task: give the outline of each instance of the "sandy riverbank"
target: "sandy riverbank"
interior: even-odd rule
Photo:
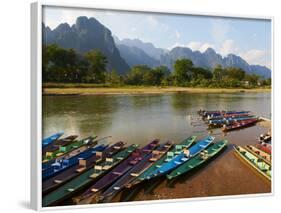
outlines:
[[[43,88],[43,95],[88,95],[111,94],[156,94],[173,92],[200,93],[230,93],[251,92],[255,93],[260,92],[271,92],[271,88],[260,88],[250,89],[236,88],[232,89],[218,88],[199,88],[177,87],[126,87],[108,88],[104,88],[98,87],[100,88]]]

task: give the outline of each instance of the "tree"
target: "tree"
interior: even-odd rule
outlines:
[[[151,77],[150,73],[152,69],[146,65],[138,65],[133,67],[132,67],[129,73],[128,73],[126,82],[129,84],[136,85],[149,84],[148,82],[152,81],[152,77]]]
[[[213,71],[213,78],[218,81],[220,82],[222,80],[226,73],[225,71],[219,63],[218,66],[217,64]]]
[[[105,81],[105,76],[107,60],[105,56],[98,50],[93,50],[91,51],[86,53],[85,56],[89,63],[89,67],[87,73],[87,80],[88,82],[99,83],[104,83]]]
[[[77,55],[73,49],[64,49],[54,44],[44,47],[43,46],[42,58],[43,80],[45,81],[62,82],[73,82],[75,77],[75,73],[77,69],[78,60],[78,56]]]
[[[174,65],[174,73],[176,84],[176,85],[183,86],[187,84],[187,82],[189,82],[192,76],[193,70],[192,72],[193,65],[192,61],[188,59],[177,59]]]
[[[226,68],[226,74],[228,78],[238,80],[240,81],[244,79],[246,73],[245,72],[245,71],[240,68],[232,67],[228,67],[230,68]]]
[[[255,74],[247,74],[244,79],[244,80],[249,82],[250,85],[255,86],[257,85],[260,78],[261,77]]]

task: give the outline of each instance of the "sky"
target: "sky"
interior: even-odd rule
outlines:
[[[43,22],[52,29],[56,27],[61,23],[75,24],[76,18],[80,16],[94,17],[105,26],[110,29],[113,35],[117,36],[121,40],[125,38],[135,39],[139,39],[145,42],[150,42],[156,47],[168,49],[178,46],[186,47],[203,52],[210,47],[223,56],[232,53],[240,56],[250,64],[257,64],[266,66],[271,68],[271,20],[253,19],[227,18],[220,17],[168,14],[154,13],[132,12],[121,11],[74,8],[52,7],[47,6],[43,10]]]

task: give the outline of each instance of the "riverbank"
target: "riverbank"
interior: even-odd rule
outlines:
[[[200,88],[178,87],[143,87],[115,87],[111,88],[107,87],[93,87],[89,88],[83,87],[69,87],[57,88],[43,87],[43,95],[54,95],[52,96],[61,95],[89,95],[110,94],[150,94],[173,93],[237,93],[246,92],[248,93],[271,92],[271,88],[256,88],[252,89],[236,88],[230,88],[232,89],[224,88]]]

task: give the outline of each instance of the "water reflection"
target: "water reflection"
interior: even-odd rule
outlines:
[[[271,101],[270,93],[249,93],[221,94],[201,94],[179,93],[171,93],[167,94],[153,94],[131,95],[109,95],[75,96],[43,96],[43,134],[46,136],[58,131],[65,131],[66,134],[78,134],[82,136],[86,136],[94,133],[100,136],[112,135],[114,140],[123,140],[129,143],[137,143],[144,144],[155,138],[159,138],[163,140],[171,139],[178,142],[189,135],[194,134],[203,135],[208,133],[205,126],[198,126],[194,129],[194,123],[197,121],[192,120],[197,110],[201,108],[212,110],[217,109],[237,109],[250,110],[258,114],[266,117],[270,117]]]

